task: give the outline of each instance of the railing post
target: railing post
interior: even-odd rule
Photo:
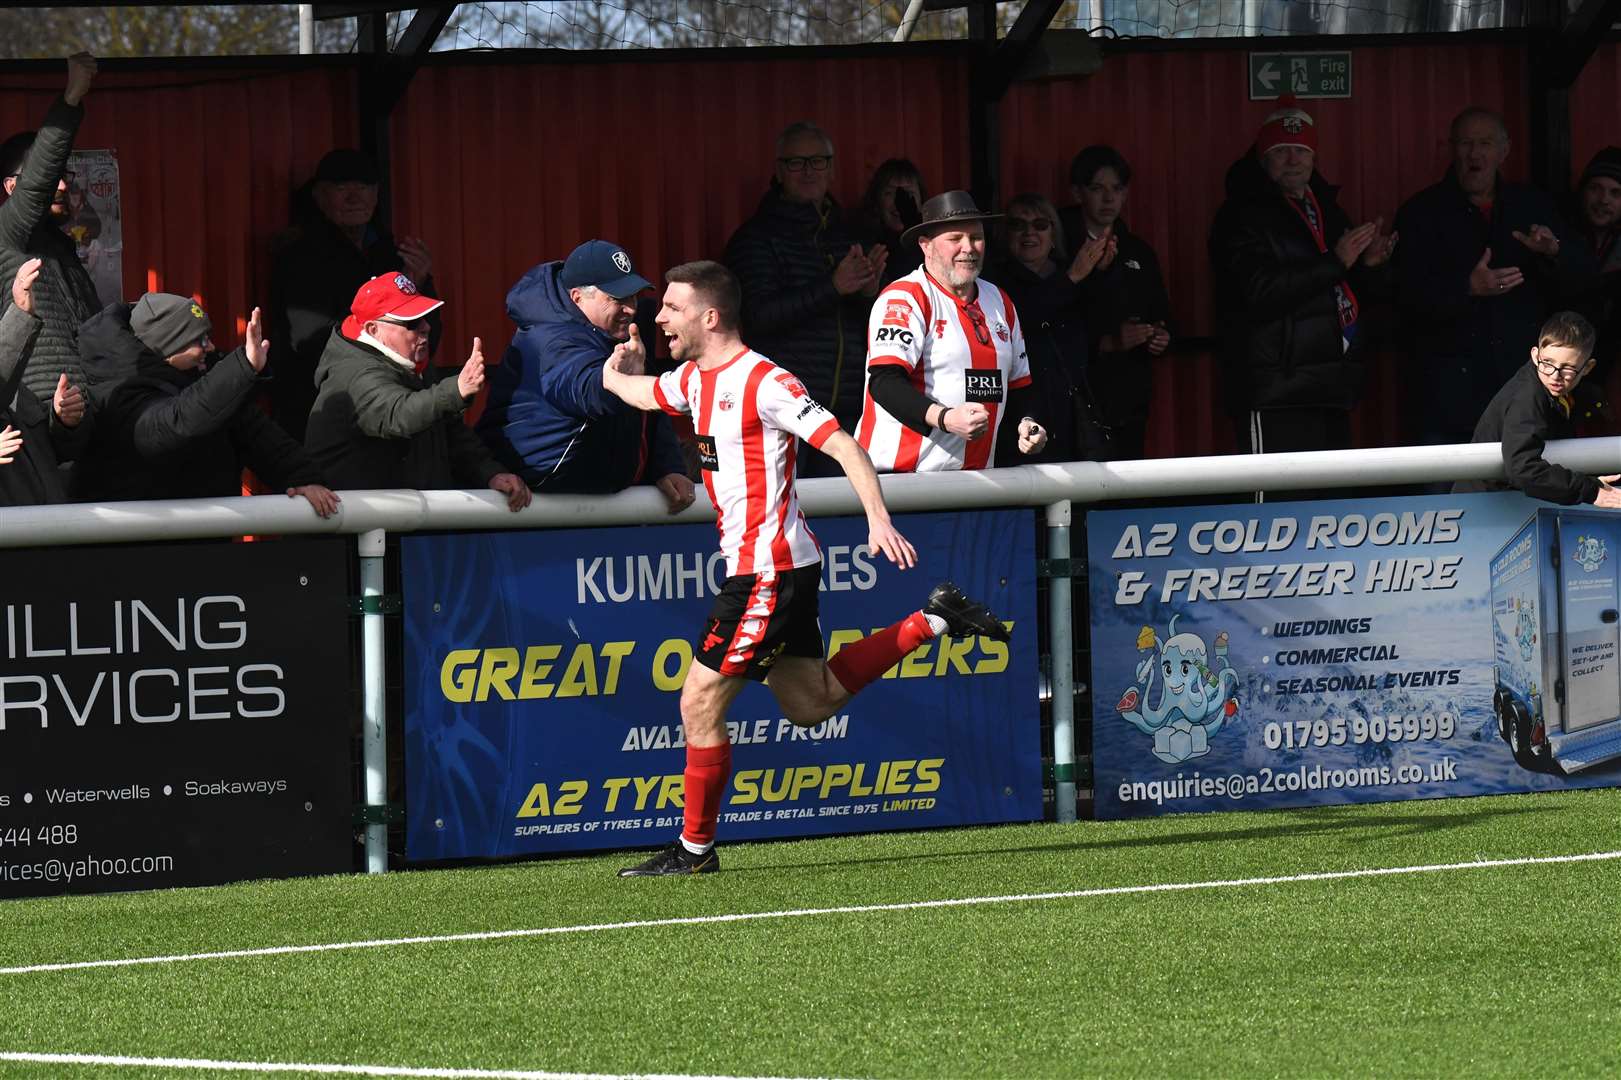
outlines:
[[[1053,738],[1056,820],[1062,824],[1076,821],[1076,797],[1073,706],[1074,701],[1072,599],[1072,577],[1067,571],[1051,576],[1049,583],[1049,646],[1051,653],[1051,713]],[[1046,506],[1046,523],[1048,527],[1048,560],[1055,565],[1067,568],[1071,555],[1070,532],[1073,505],[1067,499]]]
[[[388,804],[385,648],[383,602],[384,576],[385,530],[374,529],[358,534],[358,547],[362,593],[362,645],[361,672],[363,687],[363,758],[365,773],[365,802],[370,809],[365,830],[365,848],[368,874],[387,871],[387,824],[382,818],[382,809]]]

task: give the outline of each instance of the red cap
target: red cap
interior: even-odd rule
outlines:
[[[1278,108],[1267,117],[1259,131],[1255,143],[1256,152],[1263,155],[1273,148],[1280,146],[1296,146],[1317,151],[1317,138],[1312,117],[1301,108],[1292,93],[1278,98]]]
[[[401,272],[373,277],[357,291],[351,306],[351,314],[341,325],[341,334],[351,339],[358,339],[366,322],[384,320],[405,323],[413,322],[442,306],[443,301],[422,295],[409,277]]]

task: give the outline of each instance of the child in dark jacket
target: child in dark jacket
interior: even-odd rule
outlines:
[[[1595,365],[1592,356],[1596,335],[1593,325],[1580,314],[1566,311],[1553,314],[1542,326],[1537,346],[1531,350],[1529,363],[1521,367],[1494,396],[1476,426],[1472,442],[1501,442],[1506,483],[1460,483],[1454,491],[1517,489],[1534,498],[1565,505],[1587,503],[1606,508],[1621,508],[1621,491],[1611,486],[1621,475],[1597,477],[1575,472],[1544,460],[1544,445],[1550,440],[1574,437],[1575,388]]]

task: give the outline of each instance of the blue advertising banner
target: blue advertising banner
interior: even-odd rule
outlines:
[[[1621,784],[1621,661],[1617,657],[1621,515],[1555,507],[1505,493],[1107,512],[1088,515],[1090,624],[1093,665],[1095,808],[1100,819],[1178,812],[1383,801]]]
[[[681,826],[685,749],[677,703],[693,644],[726,573],[712,525],[413,536],[402,539],[406,664],[407,858],[435,860],[652,845],[673,839]],[[867,549],[865,519],[818,519],[812,523],[823,550],[821,622],[829,653],[918,609],[936,580],[952,579],[1012,624],[1012,641],[937,639],[920,648],[817,728],[800,729],[785,720],[766,687],[747,686],[729,711],[734,769],[722,807],[719,837],[734,840],[1039,819],[1043,812],[1037,689],[1033,520],[1023,511],[904,515],[895,524],[918,548],[919,567],[903,573]]]

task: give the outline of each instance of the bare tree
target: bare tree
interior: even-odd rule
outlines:
[[[83,48],[103,57],[283,54],[298,51],[297,4],[236,4],[220,5],[108,6],[68,8],[0,8],[0,58],[59,57]],[[318,51],[347,51],[353,42],[353,23],[347,20],[316,23]]]

